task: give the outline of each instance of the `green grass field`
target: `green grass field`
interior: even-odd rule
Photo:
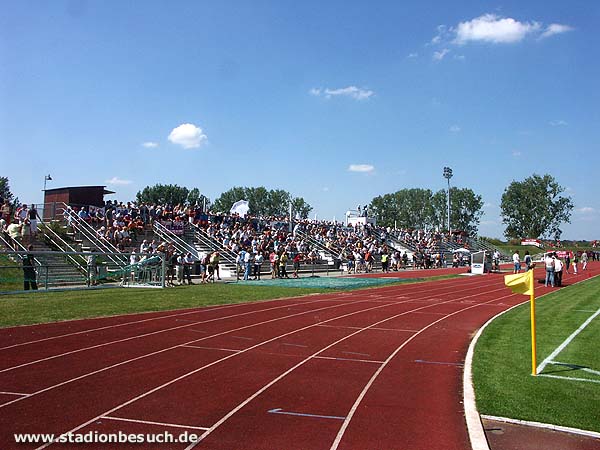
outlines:
[[[589,319],[589,323],[553,358],[554,364],[548,364],[537,377],[531,376],[531,356],[529,304],[521,305],[498,318],[487,327],[477,344],[473,364],[473,374],[478,410],[482,414],[555,424],[600,432],[600,354],[598,347],[600,340],[600,316],[593,317],[600,308],[600,278],[598,277],[554,292],[539,299],[536,303],[537,347],[537,362],[538,366]]]

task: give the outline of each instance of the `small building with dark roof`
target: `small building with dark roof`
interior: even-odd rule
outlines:
[[[74,187],[66,187],[44,190],[44,219],[54,217],[57,210],[57,204],[65,204],[72,207],[90,206],[103,207],[105,206],[104,196],[116,193],[106,189],[106,186],[78,186]]]

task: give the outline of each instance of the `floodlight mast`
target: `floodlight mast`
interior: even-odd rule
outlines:
[[[449,235],[451,235],[450,214],[451,209],[450,206],[450,180],[453,176],[453,172],[451,168],[449,167],[444,167],[443,172],[443,176],[447,179],[448,187],[448,194],[447,215],[447,219],[448,231]]]

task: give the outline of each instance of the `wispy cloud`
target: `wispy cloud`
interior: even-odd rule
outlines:
[[[375,169],[376,168],[372,165],[366,164],[351,164],[348,169],[348,171],[352,172],[367,173],[373,173]]]
[[[582,214],[591,214],[596,212],[596,210],[592,207],[580,207],[582,208],[578,208],[577,211]]]
[[[329,88],[313,88],[308,92],[314,96],[322,96],[328,99],[335,97],[349,97],[353,99],[361,101],[368,99],[374,95],[374,91],[367,89],[363,88],[359,88],[355,86],[347,86],[349,87],[333,89]]]
[[[522,156],[522,152],[519,150],[516,149],[512,151],[512,156],[516,158],[520,157]]]
[[[550,24],[540,36],[539,38],[542,39],[550,37],[556,35],[561,34],[575,30],[574,29],[574,28],[570,26],[561,24]]]
[[[566,121],[562,120],[554,120],[548,123],[553,127],[566,126],[569,124]]]
[[[146,148],[156,148],[160,145],[158,143],[149,141],[147,142],[142,143],[142,146]]]
[[[450,52],[450,50],[446,48],[443,49],[439,51],[435,51],[433,55],[433,59],[437,61],[439,61],[443,60],[446,55]]]
[[[108,180],[105,180],[106,183],[110,185],[127,185],[132,184],[132,181],[130,180],[124,180],[119,178],[115,176],[115,177],[112,178]]]
[[[416,58],[420,55],[419,54],[415,52],[413,53],[409,53],[407,56],[407,58]]]
[[[193,124],[185,123],[173,129],[169,135],[168,140],[175,144],[179,145],[186,149],[198,148],[207,140],[207,136],[204,134],[202,129]]]
[[[457,125],[452,125],[449,129],[450,132],[453,133],[459,133],[461,131],[461,127],[460,127]]]

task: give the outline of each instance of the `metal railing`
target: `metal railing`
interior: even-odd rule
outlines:
[[[154,221],[153,230],[156,236],[157,236],[162,240],[168,243],[171,243],[179,253],[186,253],[190,252],[194,257],[194,258],[199,259],[199,253],[197,249],[191,244],[187,242],[179,236],[175,234],[172,230],[170,230],[158,221]]]

